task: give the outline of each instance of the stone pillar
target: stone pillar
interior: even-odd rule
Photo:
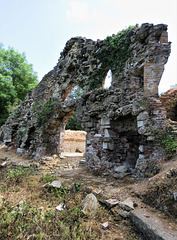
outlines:
[[[160,43],[168,43],[168,32],[167,31],[163,31],[160,38]]]
[[[158,88],[164,69],[164,64],[162,63],[145,63],[144,68],[144,91],[146,95],[151,96],[158,96]]]
[[[144,91],[146,95],[151,96],[158,96],[158,88],[164,69],[164,60],[161,61],[161,58],[156,58],[156,62],[151,62],[145,63],[144,68]],[[164,46],[168,44],[168,33],[167,31],[163,31],[159,40],[159,44],[163,44],[161,45]]]

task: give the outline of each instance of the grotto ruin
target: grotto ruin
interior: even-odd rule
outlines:
[[[158,97],[158,86],[164,70],[164,66],[168,60],[170,53],[170,42],[168,42],[167,25],[161,24],[155,25],[146,23],[139,26],[132,27],[117,34],[106,38],[104,41],[100,40],[95,41],[80,37],[71,38],[67,43],[54,69],[45,75],[40,83],[28,94],[26,98],[12,113],[5,124],[1,129],[0,136],[6,145],[8,150],[13,147],[19,152],[25,152],[34,159],[37,159],[44,155],[60,154],[62,152],[65,127],[68,119],[75,112],[77,118],[81,123],[87,133],[86,142],[86,151],[85,155],[88,167],[95,169],[104,169],[115,177],[119,178],[119,171],[121,167],[126,172],[136,172],[138,176],[150,176],[154,174],[158,171],[158,160],[164,156],[164,151],[160,145],[155,141],[154,135],[155,129],[162,129],[166,123],[166,112]],[[66,99],[74,86],[80,86],[83,90],[83,94],[80,98],[71,100]],[[104,81],[106,74],[110,69],[112,73],[112,85],[107,89],[103,88]]]

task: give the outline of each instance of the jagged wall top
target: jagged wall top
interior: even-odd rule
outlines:
[[[80,37],[71,38],[67,43],[59,59],[57,64],[52,71],[45,75],[43,79],[33,92],[37,97],[37,99],[42,99],[47,98],[50,91],[54,98],[55,97],[62,101],[66,99],[73,86],[78,85],[84,88],[85,93],[95,88],[99,87],[103,84],[105,76],[109,69],[111,69],[113,73],[113,79],[112,86],[115,87],[134,89],[144,88],[144,68],[145,64],[152,63],[158,64],[159,63],[164,65],[167,61],[170,51],[170,44],[167,37],[165,46],[164,44],[164,35],[167,34],[167,25],[161,24],[155,25],[146,23],[139,27],[135,27],[123,33],[128,41],[128,45],[126,45],[126,51],[130,51],[130,56],[126,61],[122,71],[117,77],[116,71],[118,70],[109,60],[109,58],[116,59],[119,54],[119,47],[116,52],[112,50],[110,42],[115,39],[116,34],[109,38],[109,41],[104,41],[100,40],[94,41],[93,40]],[[101,56],[100,55],[103,49],[107,56],[106,66]]]
[[[71,38],[67,43],[54,69],[44,76],[41,82],[29,93],[24,102],[19,105],[16,114],[12,113],[1,130],[0,136],[7,145],[12,145],[25,151],[33,157],[38,157],[44,154],[49,154],[60,153],[62,146],[61,141],[67,120],[74,110],[83,124],[92,126],[94,121],[94,128],[90,127],[90,131],[98,131],[96,122],[101,116],[100,114],[108,115],[110,111],[119,115],[119,111],[123,104],[132,105],[132,101],[137,102],[137,96],[151,95],[156,97],[159,82],[164,69],[164,65],[167,61],[170,53],[170,44],[167,37],[167,25],[161,24],[156,25],[145,23],[140,27],[136,27],[123,32],[122,36],[127,38],[128,44],[124,50],[129,51],[129,57],[123,61],[124,64],[122,70],[117,73],[116,66],[109,62],[109,56],[113,59],[117,57],[119,53],[119,48],[113,50],[108,42],[117,39],[115,34],[105,41],[98,40],[96,41],[80,37]],[[66,100],[70,92],[75,85],[80,85],[84,90],[84,94],[82,98],[71,101]],[[104,77],[109,69],[112,69],[113,73],[112,85],[110,89],[104,90],[100,88],[104,81]],[[82,112],[82,118],[78,110],[84,106],[88,109],[94,109],[94,111]],[[108,60],[105,65],[102,56],[106,53]],[[99,111],[101,106],[105,106],[104,113]],[[140,110],[133,114],[138,115]],[[129,114],[127,110],[123,114]],[[95,101],[99,107],[96,107]]]

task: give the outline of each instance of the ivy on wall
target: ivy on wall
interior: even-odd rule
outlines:
[[[101,47],[98,53],[98,58],[102,64],[102,68],[98,73],[98,77],[92,78],[90,79],[89,86],[89,90],[96,88],[101,86],[104,80],[109,69],[111,69],[112,72],[114,76],[118,76],[123,70],[126,62],[130,56],[131,52],[129,48],[131,42],[130,38],[134,31],[137,27],[131,26],[127,27],[129,28],[123,30],[119,32],[115,35],[109,36],[105,39],[104,39]]]
[[[54,115],[55,106],[57,102],[53,99],[51,98],[46,102],[42,100],[36,105],[37,104],[33,104],[33,109],[35,112],[35,116],[38,122],[38,123],[43,124],[45,124],[50,118],[53,113]]]

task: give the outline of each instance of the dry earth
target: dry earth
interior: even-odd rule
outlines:
[[[54,176],[58,179],[66,182],[70,184],[73,182],[82,184],[88,191],[93,191],[103,195],[104,196],[122,201],[130,197],[136,205],[136,208],[145,208],[150,211],[161,219],[165,221],[165,228],[177,231],[177,202],[174,202],[173,193],[177,192],[177,157],[175,157],[170,161],[161,163],[161,169],[160,173],[151,178],[138,180],[133,176],[124,178],[123,180],[116,180],[111,178],[98,176],[94,175],[94,173],[83,167],[79,167],[79,161],[84,158],[82,153],[64,153],[59,159],[56,155],[52,160],[38,163],[39,174],[32,177],[30,181],[32,187],[34,184],[34,191],[39,192],[41,191],[42,185],[39,181],[41,174],[48,173]],[[16,206],[21,200],[30,199],[34,205],[39,205],[45,207],[50,203],[46,200],[39,202],[39,198],[34,198],[34,193],[28,191],[28,188],[22,183],[17,191],[15,188],[9,186],[9,191],[2,195]],[[102,238],[98,239],[140,239],[139,236],[134,233],[130,237],[127,237],[127,231],[130,231],[131,227],[123,223],[124,221],[118,224],[113,223],[110,216],[109,222],[111,227],[107,230],[102,230]],[[34,163],[33,160],[29,159],[24,155],[16,155],[15,150],[10,151],[6,151],[4,146],[1,146],[0,151],[0,159],[7,159],[9,167],[10,166],[15,163],[29,164]],[[98,221],[93,224],[99,225],[102,223]],[[1,186],[3,186],[3,179],[1,179]]]

